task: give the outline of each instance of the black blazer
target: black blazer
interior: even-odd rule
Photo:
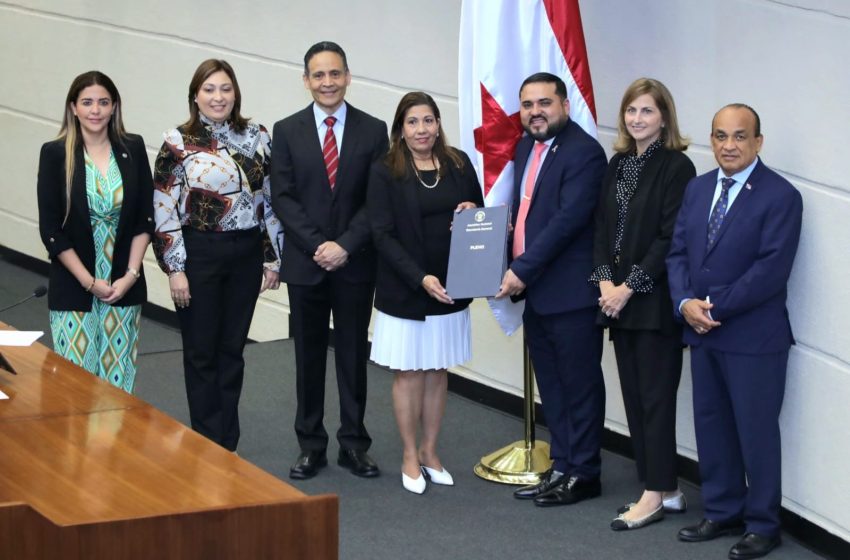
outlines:
[[[335,188],[330,190],[312,105],[276,123],[273,129],[271,168],[271,199],[273,209],[283,225],[284,234],[280,275],[283,282],[299,285],[316,285],[329,273],[312,260],[318,245],[330,240],[335,241],[350,254],[347,264],[333,273],[350,282],[373,282],[375,273],[375,259],[365,205],[370,166],[387,152],[388,140],[386,123],[348,105]]]
[[[75,311],[91,311],[92,297],[56,257],[61,252],[73,248],[88,271],[95,275],[95,250],[86,191],[85,165],[82,142],[76,151],[74,173],[71,189],[71,206],[67,221],[64,225],[66,209],[65,164],[64,139],[44,143],[41,150],[37,184],[40,235],[51,261],[49,280],[48,307],[52,310]],[[122,278],[127,272],[132,239],[140,233],[154,233],[152,175],[143,139],[137,135],[128,135],[122,145],[113,143],[112,149],[122,176],[123,188],[123,201],[117,229],[112,266],[112,281]],[[140,268],[141,277],[115,306],[139,305],[146,301],[146,286],[144,271]]]
[[[676,334],[679,328],[675,320],[668,283],[665,259],[669,250],[675,222],[687,182],[696,175],[694,164],[683,152],[661,148],[646,162],[639,179],[637,188],[630,202],[626,217],[619,264],[614,262],[614,247],[618,210],[616,198],[617,168],[625,154],[619,153],[612,158],[605,173],[600,201],[597,209],[594,242],[594,268],[607,264],[611,268],[614,284],[620,284],[628,277],[633,265],[639,265],[653,280],[653,291],[648,294],[634,293],[623,309],[618,319],[609,318],[600,311],[597,322],[603,326],[642,330],[658,330],[670,334]]]
[[[421,212],[416,191],[419,187],[418,180],[413,174],[401,181],[394,179],[383,160],[373,164],[369,182],[368,209],[374,241],[378,254],[375,307],[386,314],[407,319],[424,320],[430,297],[421,285],[422,280],[429,272],[425,270],[425,255]],[[483,196],[477,176],[471,162],[465,153],[456,150],[464,162],[463,169],[459,170],[451,163],[447,164],[448,172],[460,187],[456,193],[456,204],[468,201],[483,206]],[[446,306],[449,312],[462,310],[470,304],[471,299],[460,299],[452,306]]]

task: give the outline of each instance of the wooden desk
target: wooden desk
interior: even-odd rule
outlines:
[[[331,495],[310,497],[206,439],[146,403],[119,390],[37,344],[29,348],[2,348],[3,353],[20,375],[0,371],[0,387],[11,399],[0,401],[0,558],[90,560],[97,559],[334,559],[338,557],[338,497]]]

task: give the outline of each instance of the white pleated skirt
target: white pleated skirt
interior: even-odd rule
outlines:
[[[468,361],[471,357],[471,330],[469,308],[446,315],[426,316],[425,321],[421,321],[399,318],[377,311],[372,343],[370,359],[380,365],[397,370],[417,370],[446,369]]]

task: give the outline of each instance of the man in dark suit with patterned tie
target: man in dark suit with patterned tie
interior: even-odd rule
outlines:
[[[602,329],[596,325],[598,296],[586,279],[592,265],[594,210],[598,201],[607,159],[599,143],[569,118],[569,102],[564,81],[551,73],[538,73],[527,78],[520,89],[520,118],[526,133],[515,148],[512,261],[504,276],[498,296],[525,297],[523,321],[527,343],[551,436],[552,467],[539,484],[518,489],[513,495],[519,499],[532,499],[537,506],[567,505],[598,496],[600,492],[600,452],[605,400],[603,376],[600,363],[602,352]]]
[[[283,225],[281,280],[287,283],[290,307],[290,324],[295,344],[297,406],[295,428],[301,451],[289,474],[293,478],[311,478],[325,464],[328,435],[323,424],[326,364],[329,335],[329,319],[333,315],[337,386],[339,390],[341,425],[336,435],[339,443],[338,463],[358,476],[371,477],[380,474],[377,466],[367,453],[371,440],[364,424],[368,351],[367,333],[374,293],[375,261],[365,203],[370,164],[385,154],[388,147],[387,124],[349,105],[344,99],[351,77],[343,49],[333,42],[321,42],[309,48],[304,58],[304,83],[315,101],[308,107],[276,123],[273,130],[271,192],[273,208]]]
[[[731,534],[746,534],[730,549],[729,558],[736,560],[762,557],[780,544],[781,460],[779,416],[784,394],[789,347],[794,343],[786,307],[787,285],[800,237],[802,214],[802,196],[788,181],[765,166],[757,156],[763,142],[758,114],[745,104],[732,104],[721,109],[712,120],[711,144],[720,168],[693,179],[686,188],[667,261],[671,295],[679,318],[685,321],[684,342],[690,346],[695,426],[705,512],[702,522],[679,531],[679,540],[697,542]]]

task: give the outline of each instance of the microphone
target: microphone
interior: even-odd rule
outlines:
[[[34,291],[30,295],[23,299],[15,303],[0,309],[0,313],[1,313],[21,305],[34,298],[39,298],[44,296],[47,292],[47,286],[41,285],[34,289]]]

